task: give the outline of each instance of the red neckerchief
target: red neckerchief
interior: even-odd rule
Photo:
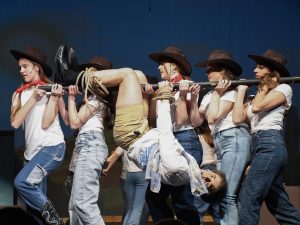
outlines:
[[[33,86],[42,85],[46,84],[47,83],[43,81],[39,79],[40,80],[38,80],[24,84],[16,90],[16,93],[20,93],[25,90],[28,89]]]
[[[178,75],[174,78],[169,81],[172,83],[179,83],[182,79],[183,81],[183,78],[181,74]]]

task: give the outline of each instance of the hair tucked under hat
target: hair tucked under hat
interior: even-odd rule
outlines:
[[[18,60],[22,58],[24,58],[33,61],[37,63],[42,67],[44,72],[47,77],[49,77],[52,75],[52,71],[51,67],[47,64],[47,56],[40,48],[29,46],[23,51],[15,50],[10,50],[11,54]]]

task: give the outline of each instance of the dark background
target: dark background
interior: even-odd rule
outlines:
[[[268,48],[276,49],[285,55],[288,61],[287,67],[292,75],[300,77],[300,25],[300,0],[294,0],[157,0],[97,0],[81,1],[77,0],[69,1],[55,0],[47,1],[31,0],[23,1],[11,0],[1,2],[0,13],[0,73],[1,105],[0,128],[1,139],[0,162],[0,204],[12,204],[12,179],[16,162],[13,149],[22,151],[24,142],[22,129],[14,131],[10,125],[10,106],[12,93],[22,82],[15,59],[9,53],[10,49],[22,50],[29,45],[40,47],[48,54],[48,62],[54,67],[54,55],[60,44],[64,43],[75,48],[80,63],[86,62],[92,57],[98,55],[104,56],[111,60],[115,68],[122,67],[129,67],[142,70],[147,75],[159,77],[156,64],[147,57],[149,53],[161,51],[168,46],[176,46],[183,49],[193,68],[192,79],[196,81],[205,81],[206,77],[203,70],[195,67],[195,63],[206,59],[209,51],[213,49],[223,49],[231,52],[244,69],[243,78],[253,78],[254,62],[248,58],[247,54],[261,54]],[[284,174],[286,185],[300,185],[299,112],[300,101],[299,84],[293,84],[294,95],[293,107],[287,119],[286,133],[289,155],[289,162]],[[67,170],[68,158],[60,174],[56,174],[49,180],[55,185],[53,196],[59,196],[56,191],[61,190],[63,180]],[[73,133],[69,128],[63,127],[66,138],[72,142]],[[62,208],[66,208],[67,198],[63,192],[63,203]],[[107,186],[104,192],[116,188]],[[108,199],[105,203],[112,202]],[[110,199],[114,202],[119,201]]]

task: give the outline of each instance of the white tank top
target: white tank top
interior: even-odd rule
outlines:
[[[45,96],[35,104],[27,116],[24,123],[25,127],[25,145],[26,143],[25,149],[24,156],[26,160],[30,160],[45,146],[53,146],[64,142],[64,136],[60,126],[59,121],[58,115],[56,115],[55,120],[47,130],[42,129],[42,120],[46,105],[49,97]],[[21,107],[26,103],[33,93],[33,90],[26,90],[21,93]]]

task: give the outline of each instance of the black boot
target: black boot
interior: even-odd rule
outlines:
[[[73,180],[74,174],[73,172],[69,171],[69,174],[65,181],[65,186],[69,197],[70,195],[71,197],[71,193],[73,184]]]
[[[61,45],[58,49],[55,56],[55,63],[56,69],[54,78],[54,82],[60,84],[64,86],[74,85],[76,81],[76,79],[79,73],[78,64],[75,51],[73,48],[69,48],[65,45]]]
[[[50,201],[51,200],[47,200],[46,204],[42,212],[42,216],[47,224],[52,225],[64,225],[64,223],[62,219],[59,216],[54,207]]]
[[[70,69],[70,67],[68,57],[68,48],[66,45],[62,44],[58,49],[55,56],[55,63],[56,69],[54,77],[54,82],[59,83],[63,85],[64,83],[64,72]]]
[[[76,56],[76,52],[75,51],[71,46],[68,52],[68,62],[71,70],[74,71],[80,72],[80,70]]]

